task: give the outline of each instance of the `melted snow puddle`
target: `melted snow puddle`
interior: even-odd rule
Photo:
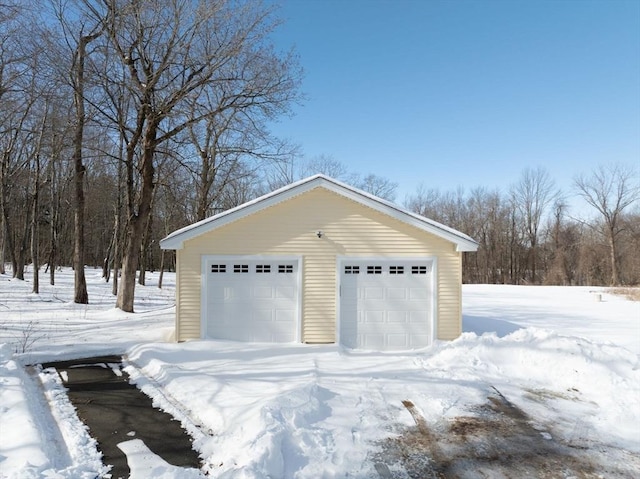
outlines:
[[[191,468],[187,468],[175,466],[168,463],[159,456],[155,454],[139,439],[132,440],[118,443],[118,448],[123,451],[127,458],[127,462],[130,469],[130,479],[194,479],[203,477],[198,469]]]

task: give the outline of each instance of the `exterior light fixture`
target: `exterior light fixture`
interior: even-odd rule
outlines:
[[[322,238],[324,234],[320,229],[316,234],[318,238]]]

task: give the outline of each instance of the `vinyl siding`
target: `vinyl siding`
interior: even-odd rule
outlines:
[[[201,255],[298,255],[302,257],[302,341],[312,343],[336,342],[336,262],[337,256],[388,257],[437,257],[437,339],[453,339],[461,333],[461,255],[452,243],[320,187],[211,231],[185,242],[184,248],[178,251],[177,317],[176,336],[178,340],[199,338],[201,333],[200,317],[201,295]],[[316,237],[319,230],[323,232],[323,238]]]

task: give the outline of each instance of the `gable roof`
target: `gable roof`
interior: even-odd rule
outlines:
[[[296,182],[238,206],[175,231],[160,241],[161,249],[182,249],[186,241],[211,231],[217,228],[314,189],[321,187],[368,207],[449,241],[455,244],[457,251],[477,251],[478,243],[470,237],[463,233],[400,207],[388,201],[321,174],[318,174]]]

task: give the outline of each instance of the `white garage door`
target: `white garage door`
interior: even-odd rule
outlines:
[[[372,350],[403,350],[421,348],[429,345],[432,340],[434,296],[432,284],[433,261],[429,260],[412,261],[383,259],[385,260],[344,260],[339,263],[341,280],[340,303],[340,341],[347,347]]]
[[[298,340],[299,306],[298,294],[299,290],[298,260],[282,258],[238,258],[212,257],[205,262],[206,288],[206,308],[203,309],[205,334],[211,338],[253,342],[273,342],[277,343],[294,342]]]

